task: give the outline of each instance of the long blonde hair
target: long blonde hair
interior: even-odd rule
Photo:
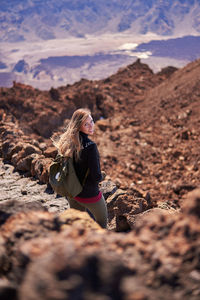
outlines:
[[[73,114],[71,119],[67,126],[66,131],[60,136],[58,140],[52,138],[53,143],[58,150],[58,153],[66,157],[72,157],[74,154],[76,160],[80,158],[81,146],[82,148],[79,134],[80,128],[82,124],[88,117],[91,113],[89,109],[85,108],[81,108],[76,110]]]

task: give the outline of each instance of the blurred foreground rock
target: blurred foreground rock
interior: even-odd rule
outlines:
[[[102,229],[84,212],[80,212],[70,209],[58,214],[40,210],[32,210],[17,212],[9,217],[0,228],[0,265],[1,279],[0,293],[4,295],[9,294],[10,299],[28,300],[45,299],[49,300],[80,299],[150,299],[188,299],[197,300],[200,296],[200,265],[199,261],[200,249],[199,241],[200,235],[200,217],[198,213],[200,197],[200,188],[188,194],[184,201],[184,206],[179,211],[163,208],[155,208],[149,209],[145,212],[137,214],[133,229],[129,230],[129,233],[119,233]]]

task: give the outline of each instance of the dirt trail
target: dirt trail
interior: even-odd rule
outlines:
[[[0,202],[8,200],[15,200],[24,201],[25,204],[32,202],[38,202],[50,212],[59,212],[64,210],[68,208],[68,204],[65,198],[61,197],[56,197],[56,195],[51,193],[46,184],[41,184],[36,180],[32,178],[28,177],[22,176],[16,171],[12,165],[7,163],[3,163],[3,161],[0,157],[0,188],[1,192],[0,197]]]

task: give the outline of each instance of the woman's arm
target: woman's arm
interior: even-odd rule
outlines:
[[[98,150],[96,144],[92,144],[87,150],[88,150],[88,161],[89,175],[90,181],[96,182],[100,182],[102,179],[101,169],[100,164],[100,159]]]

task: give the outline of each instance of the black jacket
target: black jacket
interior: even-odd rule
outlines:
[[[82,132],[80,132],[80,136],[82,147],[80,158],[77,162],[74,160],[74,165],[76,173],[81,183],[83,183],[87,171],[89,168],[89,172],[84,185],[83,188],[82,192],[78,195],[76,196],[83,198],[93,197],[98,195],[99,191],[98,183],[102,180],[100,165],[99,153],[95,143],[89,139],[87,135]]]

